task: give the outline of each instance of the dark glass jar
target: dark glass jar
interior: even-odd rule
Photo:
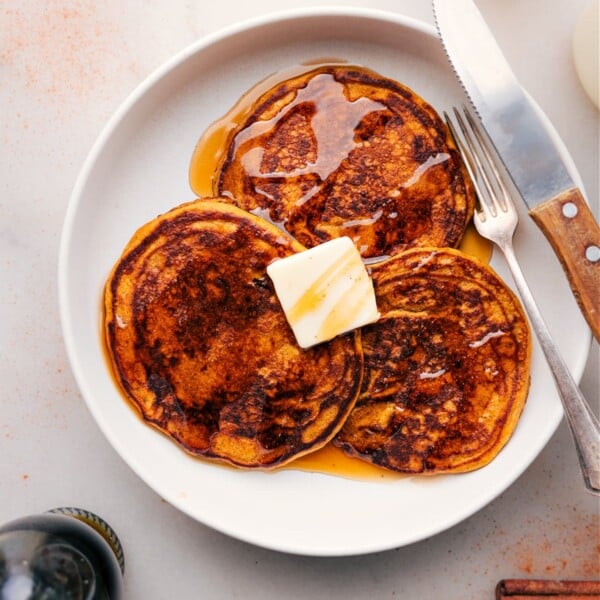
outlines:
[[[5,600],[121,600],[123,596],[123,583],[124,561],[121,544],[113,529],[102,519],[91,512],[75,508],[60,508],[38,515],[28,516],[0,526],[0,599]]]

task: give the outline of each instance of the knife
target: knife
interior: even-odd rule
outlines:
[[[575,297],[596,338],[600,341],[600,229],[580,190],[574,182],[544,124],[520,85],[473,0],[433,0],[433,10],[439,34],[451,64],[468,97],[490,137],[501,160],[529,210],[530,215],[549,241],[566,274]]]

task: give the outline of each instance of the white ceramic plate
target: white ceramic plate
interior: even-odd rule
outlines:
[[[273,473],[245,472],[224,468],[189,457],[166,438],[143,424],[123,399],[108,373],[100,341],[101,293],[108,272],[134,231],[144,222],[193,197],[187,179],[188,164],[199,135],[255,83],[271,73],[309,60],[336,57],[369,67],[409,85],[440,111],[464,100],[432,27],[391,13],[346,8],[319,10],[311,9],[270,16],[235,26],[199,41],[158,70],[132,94],[108,124],[89,155],[75,187],[66,218],[60,252],[60,303],[64,334],[72,367],[83,395],[102,432],[130,467],[164,499],[199,521],[232,536],[268,548],[310,555],[351,555],[398,547],[431,536],[465,519],[505,490],[533,461],[557,427],[563,413],[546,366],[537,347],[534,351],[530,397],[516,432],[501,454],[488,466],[473,473],[429,478],[409,477],[384,483],[360,481],[314,473],[288,470]],[[557,262],[541,234],[524,214],[515,245],[550,328],[577,379],[581,376],[591,339]],[[510,282],[502,261],[494,256],[493,265]]]

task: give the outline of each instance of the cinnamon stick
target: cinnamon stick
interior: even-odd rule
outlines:
[[[537,597],[545,597],[555,600],[600,600],[600,581],[558,580],[506,579],[499,582],[496,588],[496,600],[524,600]]]

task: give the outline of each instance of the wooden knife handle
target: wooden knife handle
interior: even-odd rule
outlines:
[[[600,341],[600,229],[579,189],[574,188],[538,205],[529,213],[550,242],[566,273],[574,295],[596,339]]]

